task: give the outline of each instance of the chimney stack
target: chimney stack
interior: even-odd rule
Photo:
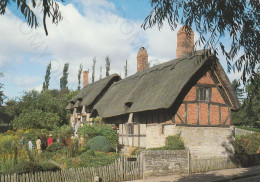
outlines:
[[[83,71],[83,87],[85,87],[88,83],[88,78],[89,80],[88,75],[88,71]]]
[[[177,34],[177,48],[176,55],[177,53],[177,58],[179,58],[184,54],[191,52],[195,51],[194,50],[194,33],[191,28],[191,32],[189,37],[185,31],[185,27],[187,26],[182,26],[184,27],[181,27]]]
[[[148,57],[147,50],[143,47],[141,47],[138,52],[137,57],[137,72],[143,71],[144,70],[148,68]]]

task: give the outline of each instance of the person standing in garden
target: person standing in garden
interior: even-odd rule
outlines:
[[[30,137],[28,144],[28,147],[31,152],[33,148],[33,146],[32,141]]]
[[[21,144],[24,145],[24,137],[22,135],[21,140]]]
[[[41,148],[41,141],[39,136],[37,140],[36,141],[36,145],[37,151],[40,155],[41,151],[42,153]]]
[[[52,144],[53,142],[52,135],[50,135],[47,141],[47,144],[48,146]]]

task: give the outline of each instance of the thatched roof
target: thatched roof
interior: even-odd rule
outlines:
[[[185,55],[178,59],[163,63],[133,75],[113,84],[99,102],[93,108],[94,113],[98,113],[98,115],[105,118],[112,117],[129,113],[141,112],[144,111],[170,108],[176,101],[180,94],[184,94],[184,90],[192,79],[198,78],[198,74],[203,71],[208,71],[212,66],[214,62],[218,62],[216,56],[211,55],[209,51],[199,51]],[[219,71],[220,76],[223,81],[223,85],[227,91],[228,94],[231,95],[232,109],[238,109],[239,107],[238,99],[236,98],[229,81],[224,71],[222,74],[223,67],[218,63],[216,71]],[[192,84],[189,88],[193,86]]]
[[[66,108],[67,110],[72,109],[76,107],[82,107],[83,105],[87,107],[91,105],[95,104],[107,90],[113,83],[120,80],[121,79],[119,75],[117,74],[113,74],[107,77],[90,84],[86,85],[70,102]]]

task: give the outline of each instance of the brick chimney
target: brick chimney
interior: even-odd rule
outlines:
[[[194,33],[191,29],[191,33],[190,36],[187,35],[185,31],[185,26],[184,26],[182,27],[181,27],[177,34],[177,48],[176,55],[177,53],[177,58],[179,58],[184,54],[191,52],[195,51],[194,50]]]
[[[85,87],[88,83],[88,78],[89,80],[88,75],[88,71],[83,71],[83,87]]]
[[[148,57],[147,50],[143,47],[141,47],[138,52],[137,57],[137,72],[143,71],[143,70],[147,69],[148,65]]]

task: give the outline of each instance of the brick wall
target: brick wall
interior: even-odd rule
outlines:
[[[85,87],[88,83],[88,79],[89,79],[88,75],[88,71],[83,71],[83,87]]]
[[[139,51],[137,55],[137,72],[143,71],[143,70],[147,69],[148,65],[148,55],[147,50],[143,47],[142,46],[139,50]]]
[[[192,31],[191,30],[191,34],[189,38],[186,33],[184,28],[185,26],[183,27],[178,31],[177,36],[177,48],[176,55],[177,53],[177,58],[179,58],[184,54],[191,52],[195,51],[194,50],[194,32]]]
[[[217,87],[212,78],[210,72],[207,72],[197,83],[197,85],[192,87],[184,99],[183,104],[181,104],[177,112],[179,116],[175,115],[175,120],[176,124],[182,124],[186,122],[189,124],[196,125],[197,123],[200,125],[230,125],[230,118],[228,118],[229,114],[228,103],[225,103],[225,102]],[[208,102],[203,102],[197,101],[197,94],[198,96],[197,90],[198,92],[197,87],[201,87],[203,86],[207,87],[210,89],[211,93],[211,97],[210,97]],[[187,106],[185,107],[185,102]],[[199,121],[198,119],[199,116]],[[183,122],[180,121],[182,120]]]
[[[187,150],[172,151],[168,150],[160,150],[156,151],[146,151],[142,152],[143,160],[144,178],[145,178],[149,176],[161,176],[165,175],[182,174],[187,174],[189,169],[188,166],[189,166],[188,161],[188,155],[189,155]]]

